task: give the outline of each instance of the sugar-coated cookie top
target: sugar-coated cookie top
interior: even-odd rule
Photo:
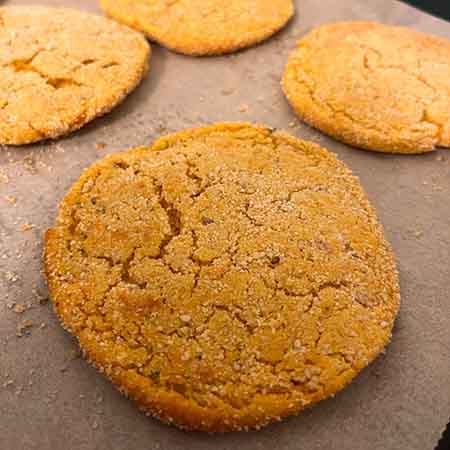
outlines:
[[[419,153],[433,150],[436,146],[450,147],[450,41],[401,27],[395,27],[366,22],[350,22],[320,26],[299,41],[296,49],[290,56],[283,79],[283,89],[294,109],[304,120],[326,133],[354,146],[377,151],[405,153]]]
[[[100,5],[108,15],[132,27],[144,32],[152,39],[165,46],[181,53],[196,55],[219,54],[232,52],[258,43],[269,37],[282,28],[292,16],[294,12],[293,0],[290,0],[205,0],[100,0]]]
[[[69,9],[34,6],[0,8],[0,144],[25,144],[66,134],[80,127],[94,118],[109,111],[118,103],[138,84],[148,68],[149,47],[145,39],[139,33],[105,18]]]
[[[62,202],[56,225],[47,232],[45,262],[51,296],[64,325],[77,337],[90,360],[148,413],[187,429],[222,431],[258,427],[299,411],[341,389],[382,350],[389,340],[399,304],[398,278],[392,251],[356,177],[329,152],[315,145],[266,128],[242,124],[218,124],[205,128],[190,130],[160,139],[153,146],[111,155],[87,169]]]

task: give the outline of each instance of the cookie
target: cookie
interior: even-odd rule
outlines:
[[[55,226],[46,233],[45,266],[51,298],[64,326],[77,337],[86,357],[146,413],[187,430],[224,431],[257,428],[295,413],[338,392],[381,352],[389,340],[399,305],[399,286],[394,256],[365,194],[356,177],[329,152],[311,143],[257,125],[222,123],[161,138],[148,148],[140,148],[108,156],[85,171],[62,202]]]
[[[405,28],[365,22],[350,22],[325,25],[315,29],[299,41],[287,64],[282,83],[284,92],[296,113],[306,122],[337,139],[353,146],[374,151],[398,153],[421,153],[430,151],[438,147],[450,147],[450,41]]]
[[[254,45],[268,38],[281,29],[293,15],[294,9],[292,0],[231,0],[225,3],[219,0],[182,0],[176,1],[156,0],[152,1],[144,0],[100,0],[100,5],[106,14],[127,25],[143,32],[151,39],[172,50],[189,55],[213,55],[229,53],[247,47]]]
[[[138,85],[148,69],[150,49],[144,37],[134,31],[105,18],[68,9],[33,6],[0,8],[0,143],[17,145],[30,143],[67,134],[79,128],[95,118],[108,112]]]

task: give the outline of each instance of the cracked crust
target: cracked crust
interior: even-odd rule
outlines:
[[[388,26],[367,22],[350,22],[325,25],[314,30],[299,41],[287,64],[282,83],[283,91],[297,114],[308,123],[337,139],[356,147],[383,152],[402,153],[423,153],[439,147],[450,147],[450,41],[405,28]]]
[[[114,154],[96,163],[83,173],[61,204],[57,222],[46,234],[45,265],[51,298],[64,326],[78,339],[89,360],[146,413],[185,429],[224,431],[258,428],[299,411],[338,392],[387,345],[399,306],[398,277],[393,255],[374,213],[356,177],[335,156],[315,144],[250,124],[228,123],[185,131],[161,138],[151,146]]]
[[[67,134],[79,128],[95,118],[108,112],[137,86],[147,71],[150,49],[144,37],[134,31],[105,18],[68,9],[33,6],[0,8],[0,143],[17,145],[30,143]]]
[[[223,1],[215,0],[100,0],[100,4],[105,13],[123,23],[145,33],[148,37],[164,46],[181,53],[192,55],[213,55],[229,53],[254,45],[268,38],[281,29],[293,15],[294,9],[292,0],[228,0],[225,7]]]

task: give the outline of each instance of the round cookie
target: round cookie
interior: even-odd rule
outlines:
[[[315,29],[299,41],[287,64],[282,83],[284,92],[295,111],[306,122],[341,141],[360,148],[383,152],[402,153],[420,153],[430,151],[437,147],[450,147],[450,41],[404,28],[365,22],[350,22],[325,25]]]
[[[144,37],[132,30],[102,17],[67,9],[33,6],[0,8],[0,143],[19,145],[57,137],[78,129],[96,117],[106,113],[123,100],[125,96],[137,86],[147,71],[150,52],[149,46]]]
[[[88,359],[145,412],[184,429],[226,431],[256,428],[295,413],[339,391],[380,353],[389,340],[399,305],[398,277],[392,251],[361,186],[349,169],[329,152],[312,143],[258,126],[225,123],[186,131],[161,138],[150,147],[131,150],[106,157],[87,169],[63,200],[55,226],[46,233],[45,266],[51,298],[64,326],[76,336]]]
[[[100,4],[105,13],[119,21],[145,33],[148,37],[164,46],[181,53],[192,55],[209,55],[229,53],[247,47],[254,45],[268,38],[281,29],[293,15],[294,9],[292,0],[230,0],[225,3],[220,0],[180,0],[176,1],[158,0],[100,0]]]

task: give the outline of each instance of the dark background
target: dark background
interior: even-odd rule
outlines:
[[[428,12],[445,19],[450,21],[450,0],[404,0],[405,2],[410,4],[418,8]]]
[[[450,424],[449,424],[441,440],[436,448],[436,450],[446,450],[450,449]]]
[[[450,0],[405,0],[405,2],[410,4],[418,8],[442,18],[450,21]],[[441,440],[435,450],[450,450],[450,422]]]

